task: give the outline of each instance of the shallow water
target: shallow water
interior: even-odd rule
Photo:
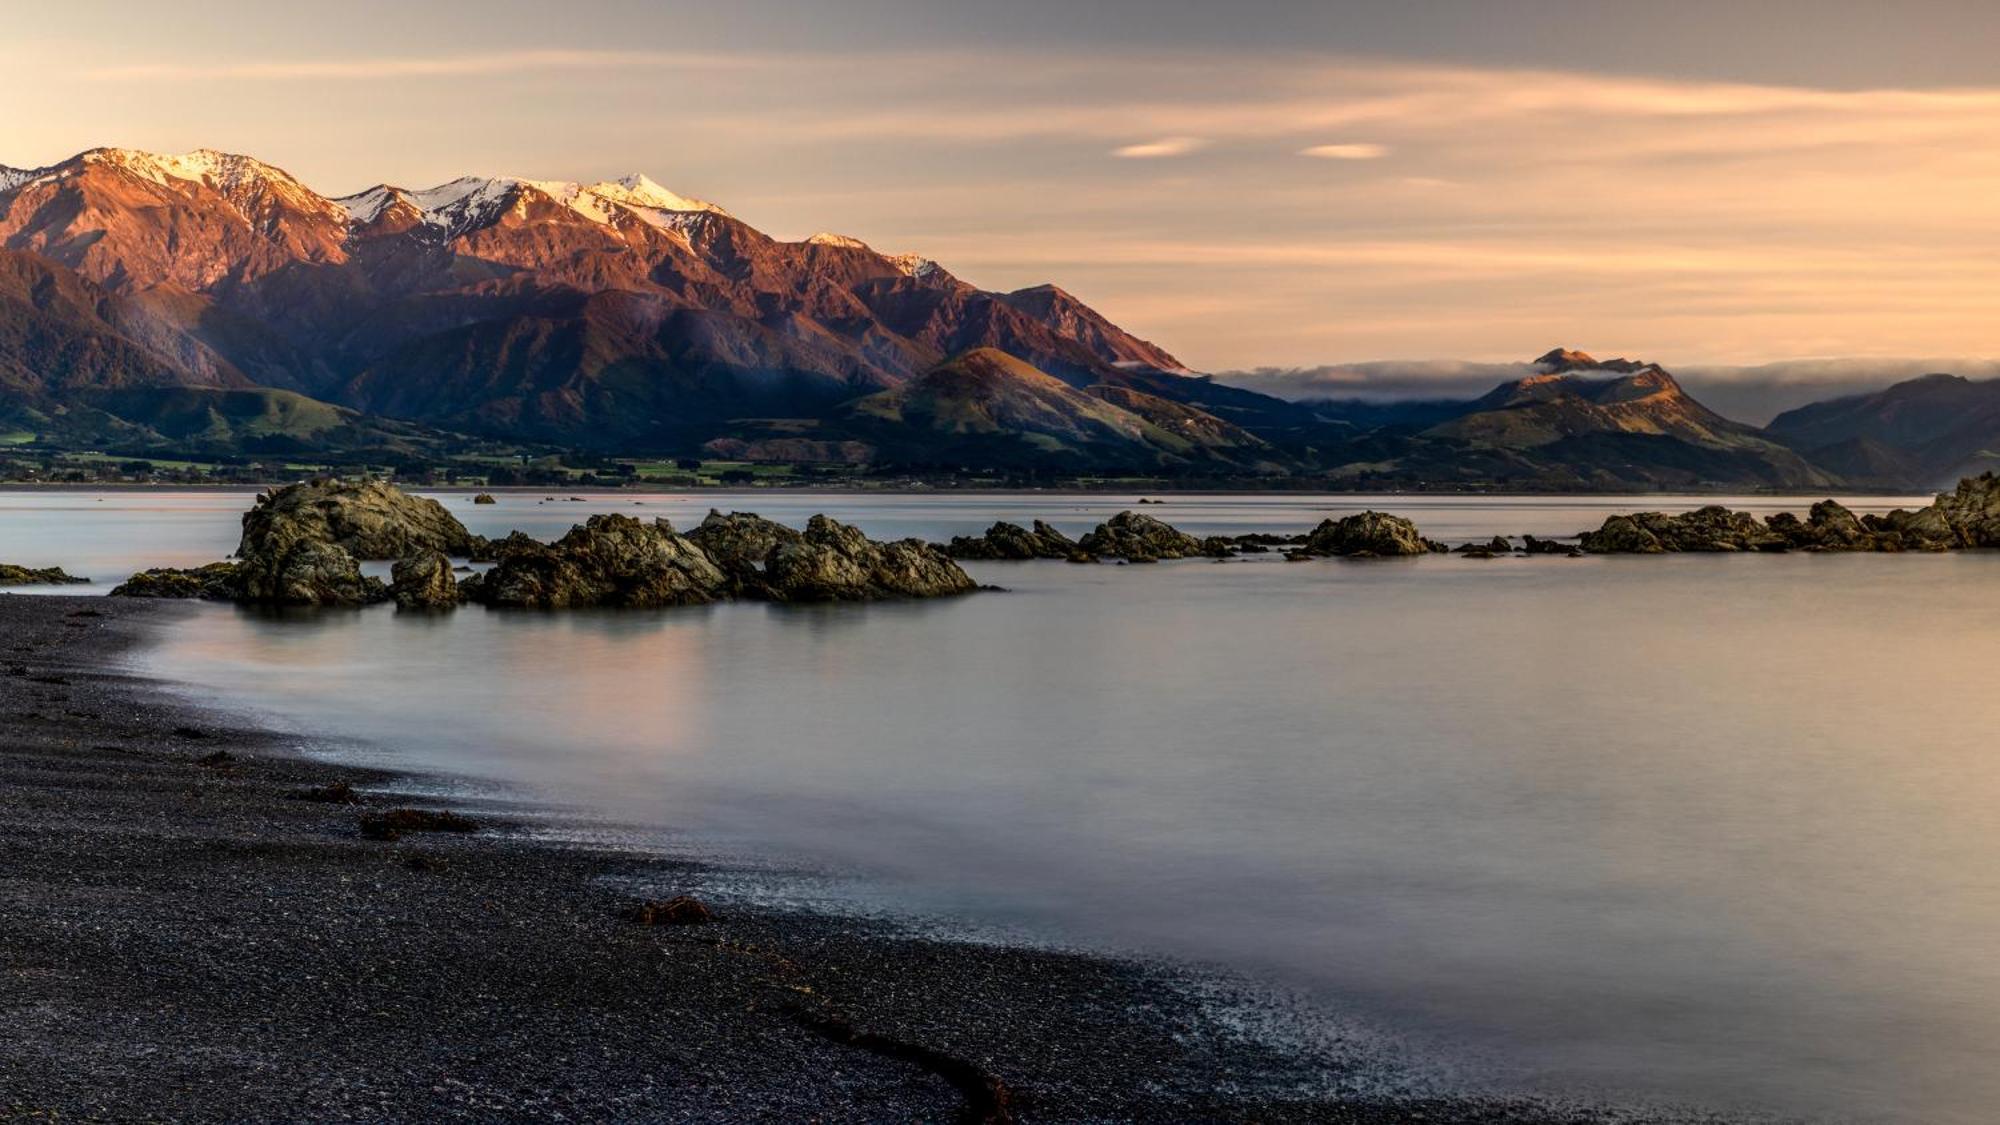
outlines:
[[[2000,763],[1991,670],[2000,664],[2000,552],[1939,556],[1802,556],[1185,563],[1140,567],[986,563],[969,569],[1009,591],[935,603],[801,608],[739,605],[644,613],[399,615],[390,609],[281,617],[207,606],[144,658],[148,668],[305,732],[366,739],[390,762],[517,783],[624,818],[778,855],[811,856],[867,875],[876,893],[906,905],[1075,941],[1223,961],[1295,985],[1468,1060],[1499,1085],[1840,1118],[1983,1123],[2000,1095],[1990,1049],[2000,1041]],[[116,578],[142,564],[206,562],[232,547],[244,496],[126,494],[0,494],[0,559]],[[710,502],[797,522],[821,509],[880,535],[944,535],[1039,515],[1077,533],[1132,497],[761,494],[745,497],[594,497],[590,503],[446,500],[476,531],[554,534],[596,509],[695,521]],[[1301,530],[1327,515],[1372,506],[1411,515],[1435,538],[1574,533],[1634,501],[1564,498],[1177,497],[1151,512],[1193,531]],[[1804,505],[1730,500],[1767,511]]]

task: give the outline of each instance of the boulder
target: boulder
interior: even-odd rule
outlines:
[[[552,608],[603,606],[638,608],[706,604],[727,595],[728,577],[692,539],[675,534],[665,520],[648,524],[625,515],[599,513],[551,545],[517,533],[494,545],[497,561],[487,573],[458,584],[466,599],[493,606]]]
[[[492,494],[482,492],[474,496],[472,502],[476,505],[492,505],[497,503],[496,499]]]
[[[242,519],[243,534],[237,553],[242,559],[283,553],[298,542],[309,541],[333,545],[360,560],[395,560],[429,549],[457,557],[476,554],[480,538],[472,534],[436,500],[414,497],[384,482],[317,479],[263,492]]]
[[[1210,553],[1203,541],[1150,516],[1124,510],[1083,537],[1077,545],[1080,551],[1092,557],[1121,559],[1137,562],[1200,557]]]
[[[338,544],[303,538],[277,545],[275,537],[263,552],[243,557],[237,565],[234,586],[238,601],[289,606],[362,606],[387,600],[389,592],[380,579],[362,575],[355,557]]]
[[[1579,540],[1581,549],[1588,553],[1615,553],[1640,554],[1663,553],[1666,549],[1657,536],[1633,516],[1614,515],[1606,519],[1597,531],[1584,533]]]
[[[87,584],[90,579],[71,576],[58,567],[36,569],[7,564],[0,564],[0,586],[35,585]]]
[[[939,597],[970,592],[978,586],[940,549],[915,538],[886,543],[871,541],[860,530],[816,514],[796,541],[778,543],[765,559],[761,584],[749,593],[782,602],[807,602]]]
[[[237,563],[220,562],[192,569],[154,568],[135,574],[110,591],[110,596],[119,597],[177,599],[195,599],[225,601],[234,600],[237,595]]]
[[[422,551],[398,561],[393,567],[390,594],[400,608],[434,610],[455,608],[460,600],[458,585],[450,559],[440,551]]]
[[[1456,549],[1456,553],[1487,557],[1489,558],[1509,553],[1513,550],[1510,542],[1504,537],[1496,536],[1486,543],[1466,543]]]
[[[1374,557],[1414,556],[1429,553],[1433,546],[1422,537],[1416,525],[1410,520],[1390,514],[1370,510],[1336,520],[1324,520],[1307,538],[1302,551],[1309,556]]]
[[[781,544],[800,542],[802,535],[797,530],[750,513],[733,512],[726,514],[712,508],[700,525],[687,534],[687,538],[702,550],[715,564],[733,576],[757,572],[775,547]]]
[[[1079,550],[1076,542],[1041,520],[1034,520],[1032,531],[1008,522],[996,522],[980,537],[955,537],[942,550],[953,559],[1000,560],[1066,559]]]

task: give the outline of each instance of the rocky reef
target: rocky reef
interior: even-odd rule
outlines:
[[[154,568],[135,574],[109,592],[111,596],[118,597],[230,601],[237,600],[237,563],[219,562],[192,569]]]
[[[0,564],[0,586],[43,585],[87,584],[90,579],[71,576],[59,567],[34,569],[10,564]]]
[[[664,519],[649,524],[622,514],[596,514],[555,542],[546,544],[518,532],[495,545],[496,562],[490,570],[457,585],[466,600],[492,606],[553,609],[599,606],[642,608],[705,604],[728,595],[729,578],[691,539],[678,535]]]
[[[1038,518],[1030,530],[1008,522],[996,522],[980,537],[961,536],[953,538],[942,550],[953,559],[974,560],[999,560],[1070,559],[1082,550],[1076,542]]]
[[[1413,522],[1405,518],[1371,510],[1338,519],[1325,520],[1307,536],[1306,541],[1295,553],[1305,557],[1351,557],[1355,558],[1416,556],[1447,550],[1444,546],[1425,539]]]
[[[1599,554],[1648,554],[1690,552],[1866,551],[1871,552],[1935,551],[2000,547],[2000,478],[1990,473],[1961,480],[1953,492],[1940,494],[1932,504],[1917,510],[1898,509],[1885,514],[1858,516],[1832,499],[1813,504],[1804,520],[1789,512],[1758,520],[1754,515],[1713,505],[1678,515],[1648,512],[1608,517],[1598,530],[1584,533],[1579,540],[1582,551]]]
[[[1229,552],[1229,544],[1224,540],[1205,540],[1194,537],[1150,516],[1125,510],[1101,524],[1077,542],[1080,555],[1087,558],[1108,558],[1142,562],[1210,556],[1219,557]]]
[[[243,530],[234,561],[190,570],[156,569],[139,573],[112,591],[113,596],[196,598],[294,606],[362,606],[390,599],[391,587],[360,572],[359,560],[404,560],[404,592],[413,605],[442,595],[418,591],[413,576],[440,556],[483,554],[487,541],[470,533],[436,501],[414,497],[384,482],[319,479],[263,492],[242,519]]]
[[[915,537],[886,543],[871,541],[859,530],[822,515],[814,515],[798,541],[779,543],[764,560],[762,588],[745,592],[780,602],[834,601],[940,597],[971,592],[978,586],[946,553]]]

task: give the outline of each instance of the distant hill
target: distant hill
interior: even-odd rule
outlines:
[[[857,400],[846,408],[847,419],[857,433],[898,451],[896,456],[913,461],[1086,469],[1093,468],[1156,469],[1166,465],[1214,463],[1248,469],[1279,466],[1280,459],[1267,443],[1241,428],[1197,409],[1127,387],[1095,385],[1079,389],[995,348],[973,349],[911,382]]]
[[[1956,479],[1991,468],[2000,457],[2000,380],[1975,381],[1948,374],[1931,374],[1899,383],[1878,392],[1842,397],[1788,411],[1775,418],[1767,429],[1776,438],[1861,483],[1898,487],[1943,487]]]

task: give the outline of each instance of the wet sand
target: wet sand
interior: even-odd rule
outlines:
[[[1191,968],[919,937],[843,916],[729,907],[710,925],[644,926],[629,919],[635,904],[701,887],[698,863],[538,840],[494,809],[421,797],[423,779],[306,760],[276,736],[195,708],[123,670],[119,655],[192,608],[70,596],[0,597],[0,1118],[219,1120],[1191,1120],[1510,1123],[1663,1120],[1538,1102],[1436,1099],[1388,1101],[1346,1094],[1370,1076],[1246,1040],[1194,999]],[[452,808],[478,821],[476,833],[413,832],[389,841],[363,835],[361,817],[395,807]],[[360,790],[360,805],[299,799],[301,791],[344,782]]]

